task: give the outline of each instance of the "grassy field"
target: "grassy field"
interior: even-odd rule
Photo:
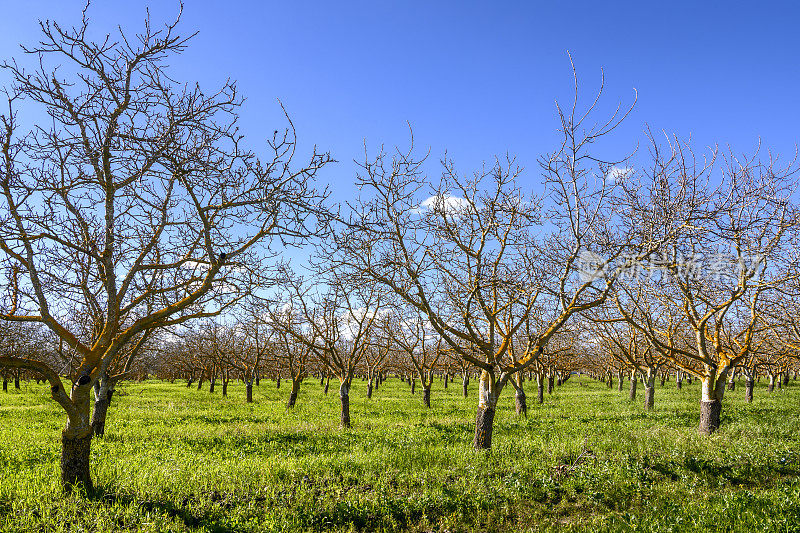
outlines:
[[[581,377],[562,386],[540,406],[532,403],[527,420],[513,413],[513,389],[506,390],[495,423],[494,447],[490,454],[472,451],[476,385],[470,386],[470,399],[460,398],[460,382],[446,390],[435,382],[430,411],[400,380],[390,380],[368,401],[363,383],[357,382],[351,395],[354,429],[340,431],[337,390],[325,397],[317,380],[305,382],[293,412],[286,413],[287,384],[277,391],[274,382],[264,382],[254,391],[255,403],[247,406],[242,385],[231,386],[228,398],[182,385],[157,382],[123,384],[111,407],[105,439],[93,439],[92,462],[97,494],[63,496],[59,486],[60,433],[64,417],[43,386],[23,383],[23,390],[0,395],[0,528],[5,531],[293,531],[317,530],[508,531],[555,529],[665,531],[800,531],[800,385],[794,382],[786,390],[768,395],[764,383],[757,386],[754,403],[743,403],[743,386],[726,394],[722,429],[710,438],[697,435],[699,391],[696,384],[677,391],[672,383],[656,390],[656,410],[645,414],[640,403],[629,404],[626,394]]]

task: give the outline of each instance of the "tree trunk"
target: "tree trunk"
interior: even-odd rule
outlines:
[[[411,381],[411,394],[415,394],[416,382],[416,378],[413,378]]]
[[[652,410],[654,407],[654,402],[655,382],[657,375],[657,370],[653,368],[648,368],[646,377],[644,406],[645,410]]]
[[[554,378],[552,374],[548,375],[548,383],[547,390],[548,394],[552,394],[554,386]]]
[[[223,379],[223,383],[222,394],[223,397],[227,397],[227,392],[229,380],[225,379]]]
[[[197,391],[198,389],[198,391],[202,389],[203,381],[202,377],[198,382]]]
[[[367,388],[367,398],[370,399],[372,398],[373,390],[373,379],[371,376],[368,381]]]
[[[98,381],[99,385],[95,392],[95,400],[91,423],[94,435],[99,437],[103,437],[107,416],[107,414],[114,391],[113,386],[110,382],[107,376],[101,376]]]
[[[423,403],[427,409],[431,407],[430,399],[431,397],[431,390],[430,386],[426,387],[423,387]]]
[[[329,391],[330,376],[327,376],[325,385],[324,390],[324,394],[327,395]]]
[[[8,390],[8,381],[7,377],[4,376],[3,379],[3,392],[7,392]]]
[[[62,433],[61,473],[62,485],[68,492],[80,485],[83,485],[87,492],[91,492],[93,489],[89,466],[91,441],[93,435],[90,429],[86,435],[78,437],[71,437],[67,436],[67,432]]]
[[[682,376],[680,371],[677,371],[676,374],[676,388],[679,390],[683,389],[682,388]]]
[[[700,417],[699,432],[703,434],[711,434],[719,428],[722,403],[718,400],[713,400],[711,401],[701,401],[701,410]]]
[[[783,385],[788,387],[790,379],[789,372],[789,371],[787,371],[783,373]],[[18,383],[18,375],[15,381],[15,388],[19,388]]]
[[[629,401],[634,402],[636,398],[638,382],[638,376],[636,375],[636,371],[633,371],[630,381],[629,396]]]
[[[447,389],[448,385],[449,376],[446,372],[444,378],[444,388]]]
[[[281,377],[279,374],[276,379],[276,388],[279,389],[280,389],[281,383]]]
[[[351,428],[350,412],[349,389],[347,382],[342,382],[340,386],[341,417],[340,426],[343,428]]]
[[[753,399],[754,379],[748,378],[745,383],[745,399],[747,403],[752,403]]]
[[[775,378],[774,374],[769,374],[768,392],[771,393],[774,391],[775,385]]]
[[[526,395],[524,391],[521,386],[517,391],[516,389],[515,398],[516,414],[521,415],[527,417],[527,406]]]
[[[654,385],[647,385],[645,388],[645,395],[644,406],[645,410],[652,410],[654,407],[654,392],[655,390]]]
[[[622,371],[618,371],[618,391],[622,392],[623,391],[624,381],[624,375]]]
[[[246,382],[246,403],[252,403],[253,401],[253,382],[254,381],[250,380]]]
[[[300,380],[292,380],[292,385],[289,397],[287,404],[287,409],[292,409],[295,405],[300,385]]]
[[[700,420],[698,431],[702,434],[710,434],[714,432],[719,428],[720,424],[722,405],[722,399],[724,394],[726,382],[726,372],[723,372],[718,375],[712,375],[704,377],[701,383],[702,387],[702,393],[700,415]]]
[[[474,448],[479,450],[491,448],[491,443],[495,410],[494,408],[489,408],[479,407],[477,412],[476,421],[476,429],[474,441]]]
[[[215,387],[216,378],[212,378],[210,381],[209,389],[209,393],[214,393]]]
[[[467,398],[468,394],[468,391],[469,377],[467,373],[463,373],[465,374],[462,374],[462,389],[463,397]]]
[[[736,384],[735,377],[735,373],[731,372],[727,384],[727,390],[730,391],[734,391],[735,389]]]
[[[544,394],[544,378],[541,374],[537,374],[536,378],[537,386],[537,403],[543,404]]]
[[[20,390],[20,378],[19,373],[17,373],[14,378],[14,386],[16,390]],[[787,386],[788,384],[788,372],[787,374]]]
[[[479,383],[479,402],[476,417],[476,426],[474,442],[474,448],[478,450],[490,449],[493,429],[493,424],[497,400],[500,390],[491,390],[491,379],[489,375],[486,371],[482,371],[481,377]]]
[[[90,393],[92,389],[90,378],[86,375],[81,377],[73,387],[71,395],[71,399],[76,409],[75,413],[68,417],[66,427],[62,433],[61,476],[63,488],[67,493],[81,484],[90,493],[93,489],[89,466],[91,442],[93,435],[93,430],[90,421]]]

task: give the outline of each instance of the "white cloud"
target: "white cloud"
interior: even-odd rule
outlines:
[[[208,262],[204,261],[203,262],[190,260],[185,262],[181,265],[184,269],[189,270],[195,270],[200,268],[204,269],[208,269]]]
[[[630,167],[624,167],[612,166],[607,173],[605,177],[606,180],[612,183],[623,181],[633,173],[634,169]]]
[[[419,214],[425,211],[432,211],[445,214],[449,216],[456,216],[464,213],[469,209],[470,203],[466,198],[448,195],[436,195],[425,199],[416,210]]]

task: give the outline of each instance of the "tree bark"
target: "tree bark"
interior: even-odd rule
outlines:
[[[495,412],[495,408],[489,408],[479,407],[477,412],[476,421],[476,429],[474,441],[474,448],[479,450],[491,448],[491,443],[493,427],[493,423]]]
[[[548,375],[548,383],[547,390],[548,394],[552,394],[554,386],[554,378],[551,373],[551,375]]]
[[[543,404],[544,394],[544,379],[541,374],[537,374],[536,378],[537,386],[537,403]]]
[[[429,387],[423,387],[423,403],[427,409],[431,407],[430,399],[431,397],[431,388]]]
[[[330,376],[327,376],[325,385],[324,390],[324,394],[327,395],[329,391]]]
[[[228,380],[227,379],[223,379],[222,395],[223,397],[227,397]]]
[[[622,371],[618,371],[618,391],[622,392],[623,391],[624,381],[624,375]]]
[[[654,386],[645,386],[645,395],[644,406],[645,410],[652,410],[654,407],[654,393],[655,389]]]
[[[768,392],[771,393],[774,391],[775,385],[775,378],[774,374],[770,374],[769,377]]]
[[[463,397],[467,398],[468,394],[468,391],[469,377],[467,373],[462,374],[462,389]]]
[[[20,390],[20,378],[19,373],[17,373],[14,378],[14,386],[16,390]],[[787,386],[788,384],[788,372],[787,374]]]
[[[745,399],[747,403],[752,403],[753,399],[753,391],[755,383],[753,379],[747,379],[745,383]]]
[[[289,397],[287,404],[287,409],[292,409],[295,405],[300,385],[300,380],[292,380],[292,385]]]
[[[716,431],[720,425],[722,405],[722,399],[724,394],[726,382],[726,372],[722,371],[720,374],[707,376],[703,378],[701,383],[702,389],[700,416],[700,420],[698,431],[702,434],[708,435]]]
[[[645,410],[652,410],[654,407],[654,403],[655,381],[657,377],[657,370],[654,368],[648,368],[647,370],[645,386],[645,393],[644,406]]]
[[[346,382],[342,382],[340,386],[341,417],[340,424],[342,428],[351,428],[350,411],[349,386]]]
[[[89,468],[91,441],[93,434],[93,430],[90,420],[90,394],[92,390],[91,380],[88,375],[83,375],[73,387],[70,398],[76,410],[68,416],[66,427],[62,433],[61,476],[63,489],[67,492],[81,485],[90,493],[93,489]]]
[[[527,417],[527,406],[526,395],[523,389],[520,387],[515,394],[515,398],[516,414],[521,416]]]
[[[446,372],[444,378],[444,388],[447,389],[448,385],[449,376]]]
[[[683,389],[682,388],[682,376],[680,371],[677,371],[676,374],[676,388],[679,390]]]
[[[371,376],[368,381],[367,388],[367,398],[370,399],[372,398],[373,390],[373,379]]]
[[[81,485],[90,493],[93,489],[89,466],[91,442],[93,434],[90,428],[86,435],[77,437],[68,436],[67,431],[62,432],[61,476],[62,485],[67,492]]]
[[[254,381],[250,380],[246,382],[246,403],[252,403],[253,401],[253,382]]]
[[[110,405],[114,390],[112,385],[106,376],[102,376],[98,381],[99,387],[95,394],[95,400],[91,423],[94,435],[99,437],[103,437],[106,423],[108,409]]]
[[[630,382],[629,395],[629,401],[634,402],[636,398],[637,392],[638,380],[638,376],[636,375],[636,371],[634,371],[631,376]]]
[[[497,400],[501,389],[492,390],[492,384],[490,376],[487,371],[482,372],[479,382],[479,399],[478,408],[476,416],[476,423],[475,436],[473,444],[475,449],[479,450],[490,449],[493,429],[493,424]]]
[[[703,434],[711,434],[719,428],[720,424],[721,407],[722,405],[720,400],[713,400],[711,401],[701,401],[701,410],[700,417],[699,432]]]
[[[736,383],[735,378],[735,374],[732,372],[729,377],[727,384],[727,390],[730,391],[734,391],[735,389]]]

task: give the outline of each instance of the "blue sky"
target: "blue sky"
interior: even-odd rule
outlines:
[[[789,156],[800,139],[800,105],[796,97],[800,80],[799,6],[794,3],[672,2],[397,2],[211,1],[185,0],[183,32],[200,31],[185,54],[173,62],[177,79],[200,82],[203,87],[215,87],[226,77],[236,78],[247,100],[242,126],[254,146],[280,125],[276,97],[282,100],[291,114],[306,150],[312,143],[331,151],[340,163],[324,172],[324,180],[335,185],[335,198],[344,200],[352,193],[353,159],[361,156],[364,139],[370,146],[403,144],[407,138],[406,120],[413,125],[418,146],[430,147],[436,159],[446,150],[464,172],[497,155],[510,151],[528,168],[532,188],[540,182],[535,158],[556,146],[554,99],[569,100],[572,81],[567,49],[574,57],[587,99],[597,86],[601,67],[606,73],[606,105],[630,101],[635,87],[639,98],[634,114],[606,148],[609,156],[621,155],[641,140],[644,123],[694,138],[698,148],[712,143],[731,144],[738,152],[752,149],[760,136],[765,146]],[[82,2],[32,1],[6,4],[0,23],[0,57],[18,56],[18,42],[34,43],[38,36],[37,18],[51,18],[64,23],[77,22]],[[156,22],[169,19],[177,12],[177,2],[131,0],[115,2],[97,0],[89,11],[95,32],[109,32],[119,24],[129,30],[139,30],[148,4]]]

